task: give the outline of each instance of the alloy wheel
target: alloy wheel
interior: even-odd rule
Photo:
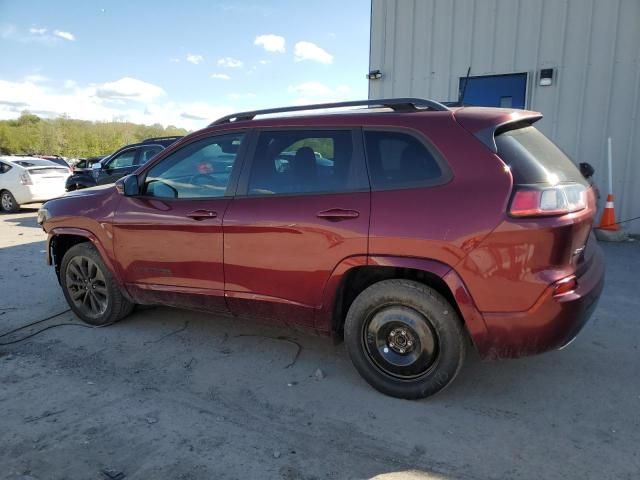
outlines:
[[[6,192],[5,191],[2,195],[1,202],[3,210],[7,211],[11,211],[14,207],[13,200],[10,194]]]
[[[65,275],[66,281],[66,286],[69,296],[75,307],[88,317],[95,318],[101,317],[106,311],[108,307],[108,290],[104,276],[99,266],[91,259],[85,256],[75,256],[68,263]]]

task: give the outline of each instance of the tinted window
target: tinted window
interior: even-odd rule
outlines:
[[[5,173],[9,171],[12,167],[9,165],[2,163],[0,163],[0,173]]]
[[[554,184],[560,182],[578,182],[586,184],[585,180],[576,166],[565,153],[533,126],[511,130],[496,136],[495,140],[499,155],[506,164],[510,167],[516,183],[521,184],[550,183]]]
[[[433,155],[420,140],[409,134],[399,132],[365,131],[365,137],[366,151],[372,187],[376,189],[385,189],[427,185],[437,183],[442,179],[443,175],[442,169]]]
[[[174,198],[201,198],[220,197],[225,195],[229,182],[230,175],[237,156],[244,134],[229,134],[203,139],[192,143],[171,154],[149,170],[145,182],[145,193],[150,196]]]
[[[117,156],[112,159],[107,166],[108,169],[113,169],[129,167],[133,166],[136,154],[136,150],[129,150],[124,152],[123,152]]]
[[[13,160],[13,162],[22,167],[53,167],[58,166],[57,164],[48,160],[40,159],[34,159],[30,158],[28,159],[23,159]]]
[[[147,147],[140,149],[138,164],[142,165],[146,163],[154,156],[158,153],[164,149],[159,146],[154,146],[150,147]]]
[[[359,165],[355,158],[351,130],[336,131],[320,130],[294,130],[292,131],[266,131],[259,134],[255,155],[252,165],[248,190],[249,195],[282,194],[346,191],[367,187],[360,181],[363,172],[358,172]]]

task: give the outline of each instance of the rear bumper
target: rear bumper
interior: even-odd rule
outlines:
[[[59,197],[65,194],[64,183],[58,183],[60,184],[46,185],[38,185],[22,186],[13,193],[16,200],[19,204],[26,204],[46,201],[55,198]]]
[[[475,342],[480,355],[485,358],[513,358],[541,353],[550,350],[561,348],[573,340],[589,319],[595,309],[604,285],[604,263],[600,247],[595,243],[593,254],[589,261],[589,267],[577,278],[578,284],[576,289],[563,295],[554,297],[554,283],[547,288],[532,308],[524,312],[482,313],[486,329],[481,341]]]

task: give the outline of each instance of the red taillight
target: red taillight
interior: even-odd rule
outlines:
[[[582,210],[587,207],[587,190],[583,185],[577,184],[566,184],[557,186],[536,188],[530,187],[517,187],[513,196],[509,212],[512,216],[519,217],[540,216],[561,215]]]
[[[33,185],[33,183],[31,177],[28,172],[25,172],[20,175],[20,183],[23,185]]]
[[[553,296],[555,297],[563,295],[573,291],[577,288],[577,280],[575,276],[572,276],[559,281],[555,284]]]

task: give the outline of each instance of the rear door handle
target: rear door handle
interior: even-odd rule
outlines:
[[[212,219],[217,218],[217,212],[213,211],[206,210],[200,209],[202,210],[196,210],[188,214],[186,216],[195,220],[199,221],[207,219]]]
[[[343,209],[337,208],[326,210],[317,213],[317,217],[325,219],[332,221],[337,221],[341,220],[359,218],[359,212],[355,210]]]

